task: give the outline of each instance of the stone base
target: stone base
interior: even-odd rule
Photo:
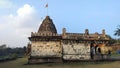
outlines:
[[[99,54],[101,55],[94,55],[94,60],[105,60],[110,59],[110,55],[106,54],[101,54],[103,55]]]
[[[57,63],[62,62],[62,59],[60,58],[29,58],[28,61],[29,64],[38,63]]]

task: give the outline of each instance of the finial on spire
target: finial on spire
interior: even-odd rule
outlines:
[[[45,8],[48,8],[48,2],[45,6]]]
[[[48,15],[48,2],[45,6],[45,7],[47,11],[47,17]]]

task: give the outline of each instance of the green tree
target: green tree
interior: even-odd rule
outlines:
[[[116,36],[120,36],[120,25],[118,25],[115,31],[114,35]]]
[[[109,44],[113,44],[116,43],[116,40],[114,39],[109,35],[106,36],[111,40],[109,40]]]

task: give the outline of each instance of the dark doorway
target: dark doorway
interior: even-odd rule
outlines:
[[[101,54],[101,48],[98,48],[98,53]]]
[[[91,42],[90,47],[90,53],[91,59],[94,59],[94,53],[95,51],[94,42]]]

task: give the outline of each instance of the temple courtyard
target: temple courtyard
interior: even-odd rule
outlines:
[[[52,63],[38,64],[31,64],[33,65],[27,64],[27,58],[21,58],[14,60],[10,61],[0,62],[0,67],[3,68],[89,68],[87,67],[92,68],[120,68],[120,61],[114,61],[108,62],[110,61],[98,62],[75,62],[61,63]]]

